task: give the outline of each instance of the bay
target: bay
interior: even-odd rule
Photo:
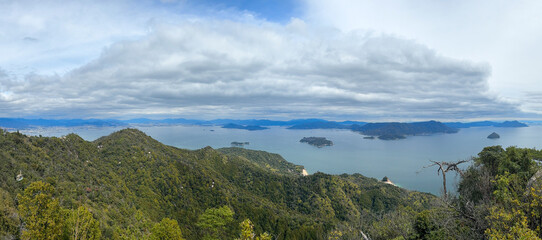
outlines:
[[[251,142],[245,148],[281,154],[287,161],[304,166],[309,173],[322,172],[331,174],[358,173],[370,177],[381,179],[385,176],[401,187],[440,195],[442,190],[442,177],[437,174],[437,167],[423,168],[430,164],[430,160],[439,161],[454,161],[468,159],[480,152],[485,146],[500,145],[504,147],[513,146],[541,149],[542,145],[542,126],[532,126],[525,128],[505,128],[483,127],[462,129],[456,134],[438,134],[426,136],[410,136],[402,140],[387,141],[376,139],[363,139],[362,135],[348,130],[326,129],[304,130],[291,130],[281,127],[272,127],[266,130],[258,131],[251,131],[236,129],[225,129],[218,126],[203,126],[169,125],[167,126],[131,126],[141,130],[150,136],[167,145],[193,150],[209,146],[214,148],[229,147],[232,141]],[[77,128],[49,128],[22,130],[21,132],[29,135],[62,136],[73,132],[90,141],[109,134],[123,128],[119,127],[79,127]],[[303,138],[312,136],[325,137],[334,142],[334,146],[319,148],[298,141]],[[453,173],[448,175],[448,189],[455,189],[456,177]],[[491,132],[496,132],[502,137],[499,139],[486,139]]]

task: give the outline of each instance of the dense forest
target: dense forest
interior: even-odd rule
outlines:
[[[490,147],[483,149],[466,170],[457,170],[461,176],[457,194],[448,194],[441,197],[400,188],[357,174],[330,175],[319,172],[305,177],[300,174],[303,167],[288,162],[276,154],[239,148],[213,149],[209,147],[194,151],[186,150],[164,145],[135,129],[126,129],[90,142],[72,134],[60,138],[54,137],[28,136],[15,132],[0,131],[0,239],[364,239],[519,239],[536,239],[542,236],[542,181],[537,158],[542,160],[542,152],[532,149]]]

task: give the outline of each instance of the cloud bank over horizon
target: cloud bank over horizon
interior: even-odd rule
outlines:
[[[452,120],[538,118],[541,94],[535,89],[528,94],[528,101],[506,98],[491,89],[492,67],[488,62],[478,62],[449,57],[419,41],[371,30],[347,30],[315,23],[300,16],[284,20],[291,10],[272,16],[230,7],[217,9],[194,5],[189,1],[142,1],[137,4],[127,1],[103,2],[73,2],[51,1],[47,6],[31,0],[0,2],[0,37],[0,50],[5,53],[0,59],[0,117],[93,118],[181,117],[202,119],[225,118],[259,118],[284,119],[313,117],[341,120]],[[294,1],[283,5],[290,7]],[[257,10],[257,4],[250,7]]]
[[[4,116],[102,117],[147,116],[160,116],[270,118],[319,117],[350,119],[464,119],[484,117],[495,118],[510,116],[519,112],[515,106],[502,100],[488,92],[487,79],[491,71],[489,65],[445,58],[424,45],[392,36],[359,31],[345,33],[331,28],[315,28],[296,18],[284,25],[259,20],[251,23],[246,22],[202,19],[193,19],[179,23],[155,25],[149,34],[139,39],[116,42],[104,50],[98,58],[61,76],[32,74],[19,79],[4,73],[0,75],[0,107]]]

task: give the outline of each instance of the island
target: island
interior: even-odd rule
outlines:
[[[248,145],[251,143],[247,142],[241,142],[233,141],[235,142],[231,142],[231,146],[234,147],[245,147],[243,146]]]
[[[333,142],[329,140],[328,140],[324,137],[305,137],[298,142],[300,142],[309,144],[315,146],[319,148],[326,146],[333,146]]]
[[[513,128],[523,127],[527,127],[529,126],[525,124],[518,121],[504,121],[506,122],[496,124],[495,127]]]
[[[241,129],[251,131],[262,130],[269,129],[266,127],[264,127],[256,125],[243,125],[231,123],[229,123],[224,125],[223,124],[222,128],[233,129]]]
[[[489,139],[496,139],[500,138],[499,134],[498,134],[495,132],[494,132],[487,137]]]
[[[363,137],[363,139],[375,139],[375,137],[373,136],[365,136],[367,137]]]
[[[443,123],[446,125],[450,127],[456,128],[460,128],[481,127],[490,127],[511,128],[528,127],[528,125],[524,123],[522,123],[516,120],[512,121],[507,121],[501,122],[487,121],[467,122],[468,123],[457,122],[453,122]]]
[[[379,139],[384,140],[393,140],[404,139],[408,135],[426,135],[438,133],[454,133],[458,132],[458,129],[447,126],[441,122],[433,121],[428,121],[426,122],[402,123],[397,122],[379,123],[368,123],[364,125],[360,125],[354,124],[350,127],[352,131],[360,133],[364,135],[373,136],[378,136]]]

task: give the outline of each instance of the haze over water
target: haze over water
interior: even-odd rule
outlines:
[[[287,161],[304,166],[309,173],[322,172],[331,174],[356,173],[379,179],[387,176],[394,182],[402,187],[409,189],[440,194],[442,190],[442,177],[437,175],[437,167],[422,168],[430,164],[429,160],[440,161],[453,161],[467,159],[481,151],[485,146],[500,145],[504,147],[513,146],[542,149],[542,126],[532,126],[525,128],[503,128],[485,127],[462,129],[457,134],[438,134],[427,136],[409,136],[405,139],[392,141],[374,140],[363,139],[363,135],[347,130],[326,130],[322,129],[310,130],[291,130],[281,127],[273,127],[269,129],[260,131],[250,131],[235,129],[225,129],[218,126],[193,126],[178,125],[174,126],[134,126],[166,145],[193,150],[209,146],[214,148],[229,147],[232,141],[251,142],[245,148],[257,150],[262,150],[282,155]],[[122,128],[117,127],[95,128],[88,128],[50,128],[20,131],[27,134],[49,136],[61,136],[73,132],[90,141],[109,134]],[[334,142],[334,146],[319,148],[299,142],[301,138],[310,136],[325,137]],[[448,189],[455,189],[454,173],[448,175]],[[493,132],[497,132],[502,138],[493,140],[486,137]],[[463,168],[468,166],[464,163]]]

